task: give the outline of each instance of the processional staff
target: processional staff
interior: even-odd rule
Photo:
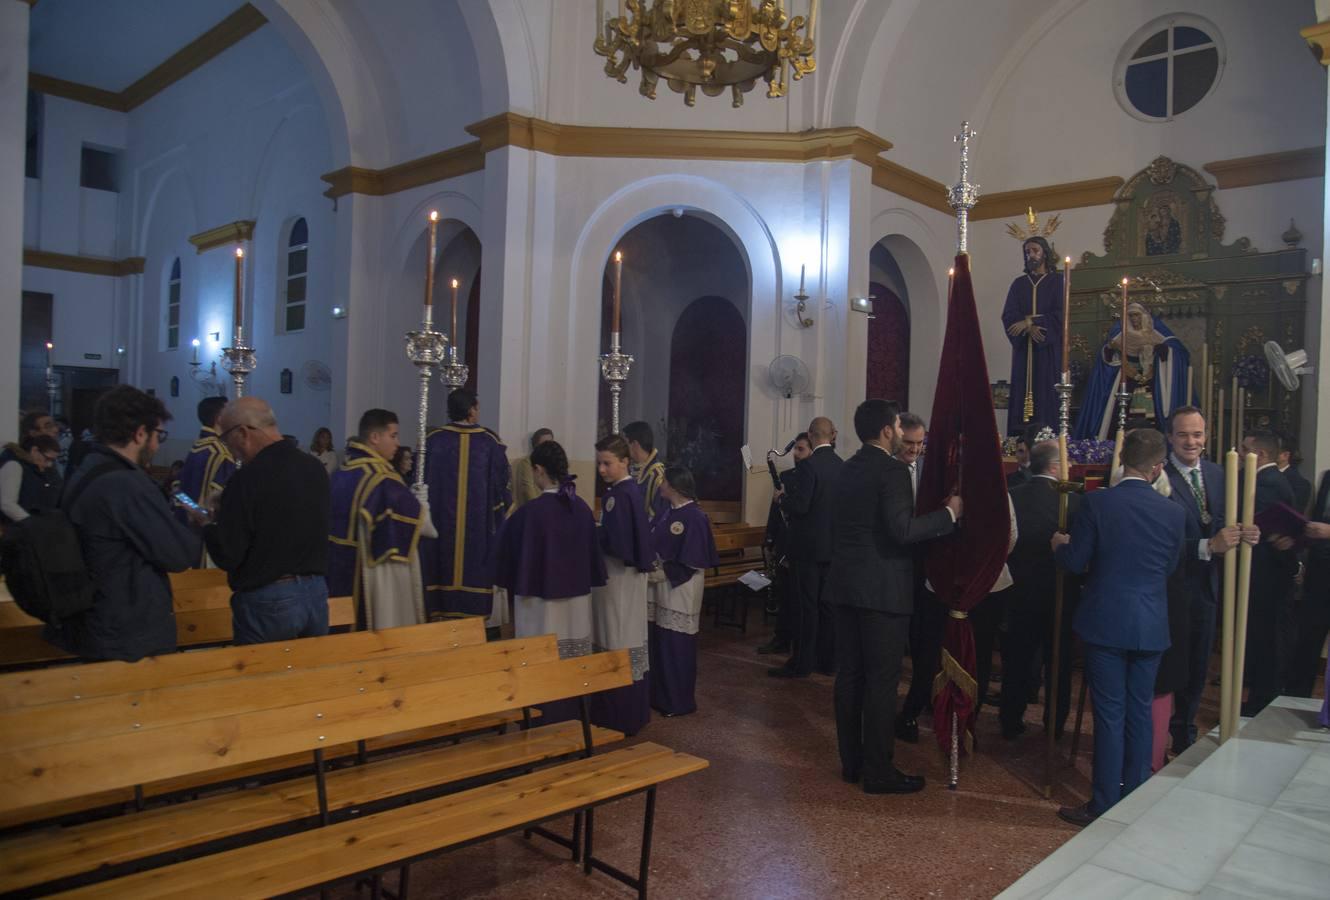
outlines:
[[[430,383],[434,367],[443,361],[446,346],[448,342],[446,337],[433,329],[433,302],[434,274],[437,246],[437,228],[439,215],[436,210],[429,213],[424,306],[421,330],[408,332],[405,337],[407,359],[418,368],[420,382],[418,404],[418,437],[415,466],[415,492],[418,496],[425,490],[424,481],[428,410]]]

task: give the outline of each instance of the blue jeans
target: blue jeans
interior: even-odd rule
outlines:
[[[1101,815],[1150,776],[1153,690],[1162,651],[1132,651],[1086,643],[1085,648],[1085,671],[1092,695],[1094,724],[1093,796],[1088,809],[1093,815]]]
[[[238,645],[260,643],[326,635],[328,631],[328,590],[324,575],[310,575],[273,583],[257,589],[233,594],[231,600],[234,643]]]

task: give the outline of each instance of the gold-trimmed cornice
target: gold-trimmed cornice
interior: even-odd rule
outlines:
[[[222,246],[252,239],[255,224],[254,220],[239,220],[216,227],[188,237],[189,242],[195,246],[198,254]]]
[[[918,202],[930,208],[950,214],[952,209],[947,205],[947,187],[941,183],[891,161],[879,158],[873,162],[872,182],[874,186]]]
[[[353,193],[375,196],[382,196],[478,171],[484,169],[484,152],[480,141],[475,141],[437,153],[381,170],[349,166],[320,176],[330,186],[324,195],[333,198]]]
[[[122,112],[130,111],[185,77],[263,26],[268,21],[257,8],[247,3],[219,23],[175,53],[129,86],[118,92],[57,78],[29,71],[29,87],[43,93]]]
[[[1106,177],[1011,191],[998,192],[980,197],[979,203],[970,213],[970,220],[982,220],[1023,215],[1029,206],[1044,211],[1052,211],[1111,204],[1115,193],[1124,183],[1124,179],[1117,176]]]
[[[1203,169],[1215,177],[1218,188],[1234,188],[1293,180],[1322,177],[1325,173],[1325,146],[1222,160],[1204,164]]]
[[[1330,19],[1300,29],[1300,34],[1306,41],[1316,59],[1324,66],[1330,66]]]
[[[29,266],[88,274],[119,277],[120,276],[143,273],[146,260],[142,257],[130,257],[118,260],[57,253],[33,249],[23,249],[23,265]]]

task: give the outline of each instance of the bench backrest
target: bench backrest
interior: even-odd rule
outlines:
[[[765,527],[746,526],[740,529],[714,532],[714,538],[717,551],[722,552],[761,547],[765,539]]]
[[[558,661],[555,638],[546,636],[431,653],[250,676],[200,684],[12,710],[0,716],[0,812],[117,788],[216,769],[587,694],[631,684],[628,654],[623,650]]]
[[[244,675],[309,669],[348,661],[375,659],[478,645],[485,642],[484,619],[469,617],[378,631],[353,632],[289,641],[207,649],[143,659],[135,663],[117,662],[86,663],[0,675],[0,711],[17,708],[240,677]]]
[[[227,573],[223,570],[215,568],[202,569],[197,568],[169,574],[170,583],[173,594],[182,590],[223,586],[227,586]]]

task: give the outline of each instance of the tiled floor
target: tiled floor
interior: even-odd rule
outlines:
[[[1330,733],[1315,724],[1321,701],[1282,697],[1239,731],[1237,738],[1220,747],[1211,734],[1008,889],[1002,898],[1097,898],[1197,896],[1207,898],[1330,897]]]
[[[986,706],[980,717],[978,755],[963,761],[959,791],[946,790],[946,760],[926,729],[918,746],[897,744],[900,768],[927,776],[926,791],[907,797],[871,797],[840,781],[832,713],[832,679],[816,675],[805,681],[772,680],[764,675],[771,660],[752,651],[769,636],[755,610],[748,635],[703,625],[696,715],[672,719],[655,718],[639,737],[707,758],[711,768],[660,788],[649,888],[654,898],[990,898],[1075,836],[1076,830],[1056,819],[1056,807],[1088,799],[1089,740],[1083,740],[1078,767],[1066,766],[1066,744],[1061,745],[1060,782],[1051,799],[1043,798],[1043,738],[1034,726],[1043,711],[1033,706],[1026,715],[1032,731],[1014,744],[1001,740],[994,710]],[[412,896],[462,898],[630,897],[633,892],[602,874],[583,876],[554,845],[513,835],[416,864],[412,870]],[[597,812],[596,854],[623,868],[636,869],[644,801],[637,796]],[[1249,855],[1229,862],[1231,883],[1251,883],[1262,871],[1263,845],[1253,843]],[[1102,822],[1080,840],[1108,845],[1126,822]],[[1118,875],[1105,871],[1078,875],[1099,891],[1109,890]],[[1293,826],[1288,819],[1256,817],[1274,835]],[[1215,802],[1243,809],[1253,798],[1215,796]],[[1202,725],[1212,726],[1218,707],[1203,705]],[[1141,792],[1162,790],[1166,781],[1151,781]],[[1294,795],[1287,816],[1300,815]],[[354,897],[352,889],[340,888],[334,896]],[[1299,862],[1314,867],[1317,861],[1304,855]],[[1303,838],[1311,850],[1318,838]]]

